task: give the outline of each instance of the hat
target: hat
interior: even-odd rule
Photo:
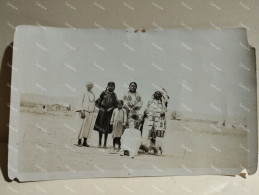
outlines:
[[[91,82],[88,82],[86,85],[86,87],[90,86],[93,87],[95,85]]]

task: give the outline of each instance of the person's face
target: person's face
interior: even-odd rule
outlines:
[[[113,92],[115,88],[115,86],[113,85],[108,85],[108,90],[109,92]]]
[[[117,105],[118,109],[122,109],[123,105],[120,103],[118,104]]]
[[[91,91],[93,87],[92,85],[88,85],[86,86],[88,91]]]
[[[135,83],[133,83],[129,86],[129,90],[132,92],[136,92],[137,87]]]
[[[154,96],[155,99],[157,100],[161,99],[162,96],[161,93],[155,93]]]

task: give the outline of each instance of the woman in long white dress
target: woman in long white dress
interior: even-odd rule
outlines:
[[[95,96],[93,92],[92,93],[93,83],[90,82],[86,84],[86,89],[83,95],[79,111],[80,119],[79,119],[81,123],[79,132],[78,137],[78,146],[83,146],[88,147],[87,140],[91,131],[93,130],[95,122],[97,116],[98,110],[95,105]],[[81,145],[82,141],[81,142],[82,138],[84,139],[83,144]]]

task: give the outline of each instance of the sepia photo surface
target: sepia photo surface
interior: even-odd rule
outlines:
[[[29,26],[19,26],[16,30],[13,48],[14,52],[12,68],[12,74],[10,115],[9,158],[8,170],[10,179],[17,178],[22,181],[79,178],[184,175],[214,174],[221,175],[234,175],[246,168],[249,174],[255,173],[257,166],[257,121],[255,51],[248,44],[245,29],[205,30],[191,30],[169,29],[158,31],[153,30],[85,29],[75,29]]]

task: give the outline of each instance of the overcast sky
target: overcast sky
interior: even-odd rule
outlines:
[[[163,87],[167,90],[170,97],[169,110],[177,110],[185,112],[209,114],[213,115],[248,116],[256,111],[256,84],[254,51],[248,47],[245,29],[209,30],[172,30],[154,31],[148,30],[144,33],[140,32],[134,33],[123,30],[75,29],[47,28],[22,26],[17,29],[15,37],[15,48],[13,65],[19,70],[14,74],[19,76],[17,87],[23,92],[54,96],[72,96],[79,97],[88,81],[92,81],[96,85],[93,90],[98,97],[109,81],[113,81],[117,84],[115,91],[120,99],[127,92],[129,83],[135,80],[138,84],[138,91],[146,104],[157,87]]]

